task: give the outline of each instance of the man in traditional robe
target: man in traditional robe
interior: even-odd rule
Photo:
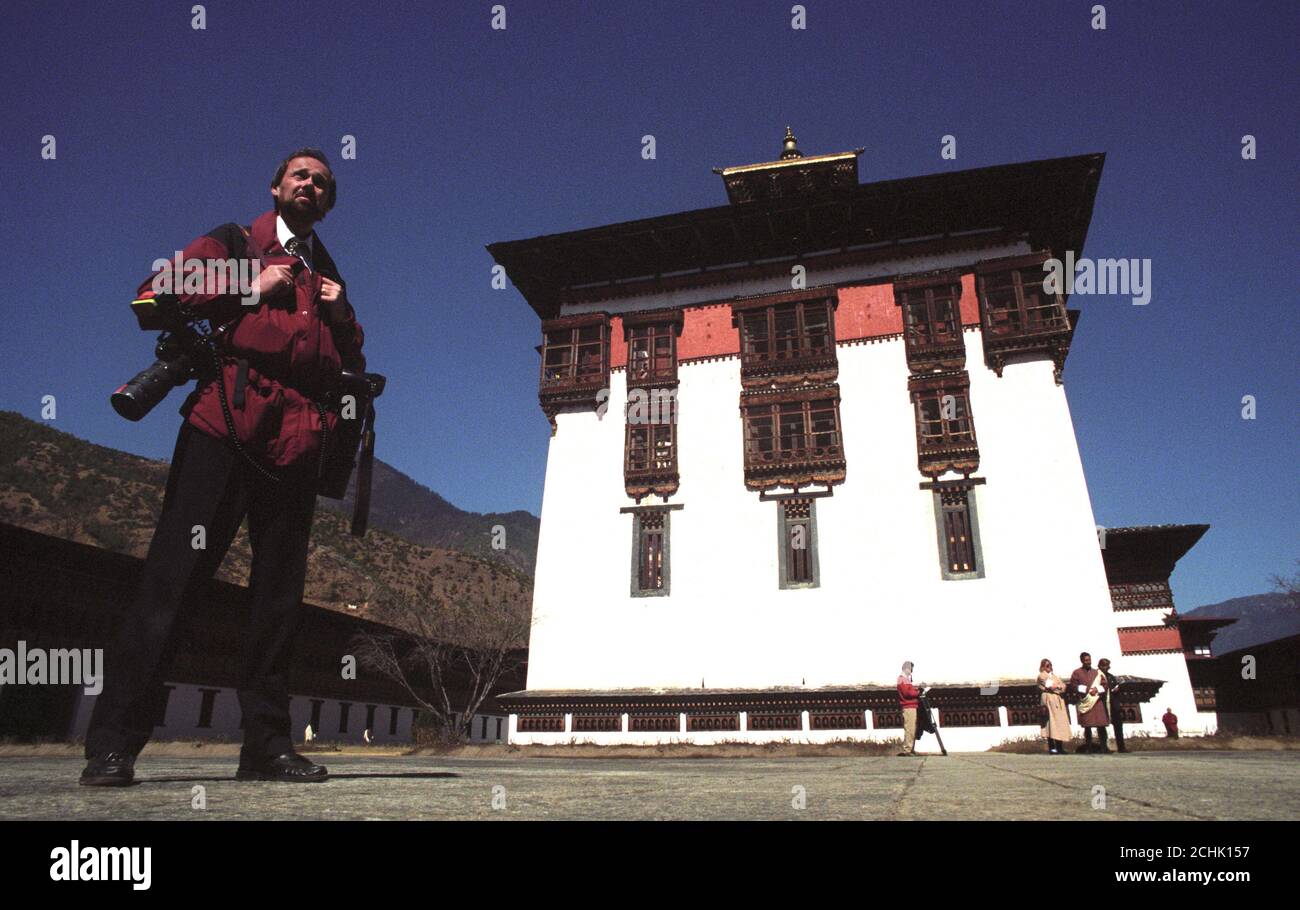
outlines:
[[[1127,753],[1125,744],[1122,711],[1118,701],[1118,695],[1121,684],[1119,677],[1113,672],[1110,660],[1102,657],[1098,662],[1098,668],[1107,680],[1107,687],[1104,699],[1114,732],[1116,745],[1116,753]]]
[[[1105,674],[1091,666],[1091,655],[1084,651],[1080,656],[1081,666],[1072,672],[1069,682],[1069,691],[1075,700],[1078,722],[1083,728],[1086,742],[1079,751],[1109,753],[1106,728],[1109,722],[1105,696],[1108,684]],[[1092,728],[1098,729],[1099,746],[1094,748],[1092,738]]]

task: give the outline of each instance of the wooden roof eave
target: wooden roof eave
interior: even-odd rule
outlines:
[[[855,185],[822,192],[707,208],[563,233],[491,244],[486,248],[541,316],[555,306],[564,287],[625,278],[631,269],[645,276],[839,246],[867,239],[902,239],[906,233],[962,233],[971,228],[1016,225],[1033,237],[1035,245],[1082,251],[1105,154],[1092,154]],[[813,208],[838,205],[845,214],[843,223],[809,216]],[[755,246],[744,225],[756,217],[766,226],[766,240]],[[651,254],[638,254],[632,235],[648,235],[655,247]],[[804,232],[783,233],[776,227],[785,217],[806,226]],[[665,245],[661,235],[680,231],[686,243]],[[621,247],[624,257],[608,256],[611,247]],[[816,234],[808,235],[807,225],[816,225]]]

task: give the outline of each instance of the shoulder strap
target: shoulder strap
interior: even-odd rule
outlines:
[[[243,409],[246,400],[245,393],[248,377],[248,361],[240,357],[237,361],[237,368],[233,392],[233,404],[235,408]],[[263,251],[257,249],[252,242],[250,228],[240,225],[238,227],[243,237],[244,243],[243,255],[239,258],[249,258],[250,252],[256,253],[256,257],[259,263],[259,268],[265,266],[265,257]],[[232,334],[245,313],[241,306],[241,310],[217,331],[227,340]],[[222,382],[219,375],[218,382]]]

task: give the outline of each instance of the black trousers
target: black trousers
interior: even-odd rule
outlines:
[[[1104,751],[1107,750],[1107,744],[1108,740],[1106,727],[1102,726],[1096,728],[1099,740],[1099,749]],[[1093,728],[1085,726],[1083,730],[1085,737],[1085,748],[1091,750],[1093,746],[1092,741],[1092,732]]]
[[[250,609],[239,656],[238,699],[243,714],[244,756],[256,760],[291,750],[288,682],[292,644],[301,619],[308,545],[315,505],[315,487],[300,478],[280,485],[261,477],[226,440],[215,439],[185,423],[179,432],[168,479],[162,511],[149,549],[138,590],[122,617],[115,637],[105,652],[104,678],[86,736],[86,758],[114,751],[137,755],[151,735],[161,697],[172,632],[179,610],[217,570],[246,515],[252,551]],[[195,526],[204,527],[206,547],[194,548]]]

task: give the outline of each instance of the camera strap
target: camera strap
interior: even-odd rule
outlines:
[[[230,407],[225,394],[225,386],[217,339],[209,335],[207,339],[216,371],[216,385],[230,441],[243,458],[262,476],[276,483],[282,483],[282,478],[266,468],[244,449],[236,432]],[[316,482],[320,481],[330,440],[329,424],[325,408],[320,401],[313,401],[321,423],[322,437],[316,468]],[[249,364],[247,358],[237,358],[233,392],[234,406],[242,409],[245,403]],[[260,268],[265,268],[265,252],[254,246],[249,228],[239,226],[245,241],[245,259],[251,251],[256,254]],[[232,336],[237,325],[245,314],[241,311],[212,335]],[[369,488],[367,483],[366,496],[368,512]],[[361,532],[364,533],[364,519]],[[373,405],[369,414],[373,415]]]
[[[233,407],[242,410],[245,406],[249,364],[247,358],[240,358],[236,361],[237,367],[233,392]],[[263,252],[255,248],[252,244],[250,231],[242,226],[239,226],[245,240],[245,252],[243,258],[247,258],[250,251],[256,252],[259,265],[259,270],[265,267],[265,258]],[[242,318],[242,311],[239,316],[227,324],[232,326]]]
[[[215,382],[230,442],[235,449],[262,477],[276,484],[282,483],[282,478],[266,468],[245,450],[239,439],[226,395],[219,343],[220,336],[233,335],[235,328],[244,315],[243,311],[204,338],[211,354],[215,371]],[[236,375],[235,389],[237,406],[242,408],[244,403],[244,393],[247,382],[247,361],[242,358],[236,361],[239,366]],[[245,258],[250,250],[256,252],[259,263],[264,264],[264,254],[253,246],[249,229],[239,226],[245,240]]]
[[[371,498],[375,437],[374,426],[375,416],[374,399],[368,395],[357,468],[357,480],[353,515],[350,532],[354,537],[363,537],[367,529]]]

